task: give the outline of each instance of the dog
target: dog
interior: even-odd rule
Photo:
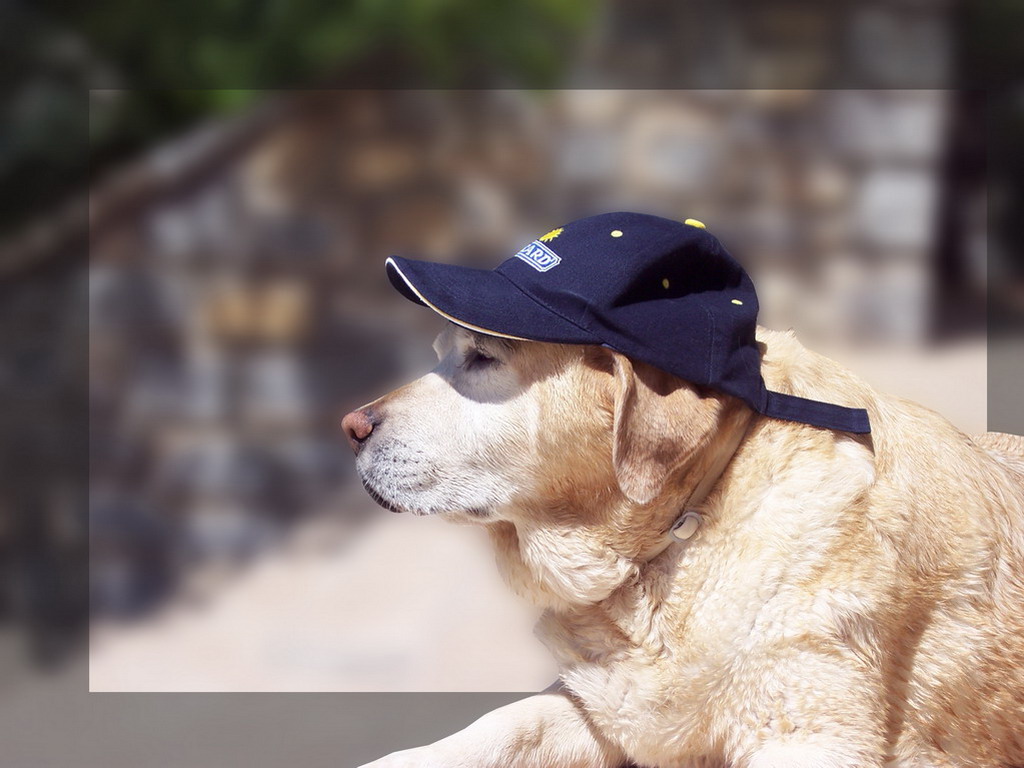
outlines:
[[[491,535],[501,573],[513,590],[545,609],[537,630],[559,663],[560,682],[543,693],[503,707],[435,744],[391,754],[370,764],[374,768],[445,766],[657,766],[974,768],[1024,765],[1024,438],[994,433],[971,438],[922,405],[877,392],[841,365],[805,348],[792,333],[756,328],[763,378],[771,390],[804,397],[865,405],[872,431],[859,435],[763,416],[735,397],[682,379],[603,346],[509,340],[450,324],[434,343],[440,363],[428,374],[347,415],[343,421],[365,489],[386,509],[478,523]],[[672,537],[685,509],[685,534]]]

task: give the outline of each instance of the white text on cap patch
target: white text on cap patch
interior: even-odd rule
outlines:
[[[547,271],[559,264],[561,260],[559,256],[537,239],[521,249],[515,256],[524,261],[538,271],[543,272]]]

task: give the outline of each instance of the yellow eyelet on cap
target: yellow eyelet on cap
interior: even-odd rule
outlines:
[[[624,233],[620,230],[617,230],[617,229],[610,232],[610,235],[615,238],[621,237]]]
[[[691,218],[689,218],[684,221],[684,224],[699,228],[704,229],[706,228],[705,224],[698,220]]]
[[[668,278],[664,278],[662,281],[662,285],[664,289],[668,289],[670,285]]]
[[[735,305],[742,305],[743,303],[741,300],[737,299],[733,299],[732,298],[731,303]]]

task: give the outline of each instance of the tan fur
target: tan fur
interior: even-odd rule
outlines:
[[[373,766],[480,765],[617,765],[629,760],[648,766],[1024,766],[1024,439],[1007,435],[968,436],[920,405],[875,392],[847,369],[804,348],[793,335],[758,329],[769,389],[868,409],[873,432],[860,436],[762,417],[731,397],[703,390],[603,349],[519,343],[502,363],[518,382],[502,390],[510,420],[523,434],[518,443],[504,431],[499,441],[522,478],[502,476],[503,496],[483,514],[452,513],[487,525],[509,585],[547,610],[539,629],[560,664],[563,689],[497,712],[438,744],[384,758]],[[684,507],[701,512],[703,523],[691,540],[667,545],[666,532]],[[376,403],[387,414],[395,398],[430,408],[412,385]],[[705,497],[693,497],[703,480],[713,485]]]

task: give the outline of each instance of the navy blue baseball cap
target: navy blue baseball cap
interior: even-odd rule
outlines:
[[[602,345],[689,381],[738,397],[762,415],[858,434],[871,431],[865,409],[841,406],[768,390],[761,375],[761,355],[754,336],[759,303],[750,277],[702,223],[689,218],[683,223],[641,213],[617,212],[587,217],[549,231],[492,270],[427,262],[394,256],[387,260],[388,279],[406,298],[429,307],[452,322],[481,333],[515,339],[558,343]]]

